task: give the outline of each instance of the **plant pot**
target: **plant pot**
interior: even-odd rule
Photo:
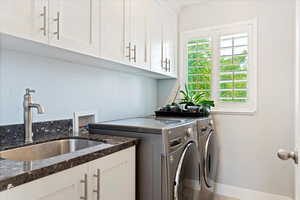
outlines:
[[[199,112],[200,107],[198,106],[188,106],[187,109],[188,112],[195,113]]]
[[[210,114],[211,110],[209,106],[201,106],[199,109],[200,112],[202,113],[203,117],[208,117]]]

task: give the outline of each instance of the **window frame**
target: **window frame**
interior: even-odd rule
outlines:
[[[215,102],[216,107],[212,109],[213,113],[230,114],[247,114],[245,115],[254,114],[257,110],[257,19],[246,21],[225,25],[217,26],[206,28],[183,32],[181,34],[181,65],[179,77],[181,89],[188,79],[188,50],[186,45],[188,41],[193,40],[208,38],[212,38],[212,47],[213,51],[212,62],[212,73],[211,90],[212,98]],[[247,102],[221,102],[219,99],[219,79],[220,71],[219,73],[220,65],[219,59],[220,57],[220,40],[221,36],[234,34],[243,32],[248,34],[248,65],[249,67],[247,72],[248,80],[248,98]]]

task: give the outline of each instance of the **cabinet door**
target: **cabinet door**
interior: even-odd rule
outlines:
[[[166,66],[166,73],[173,76],[176,76],[177,72],[177,18],[176,14],[171,11],[167,11],[165,16],[166,22],[165,20],[164,27],[163,35],[164,45],[164,53],[163,53]]]
[[[131,9],[132,17],[131,24],[132,28],[131,41],[132,41],[134,50],[133,51],[133,63],[137,65],[139,67],[148,69],[150,68],[149,63],[150,63],[149,58],[150,58],[149,53],[149,39],[148,34],[149,36],[148,19],[147,15],[148,11],[147,9],[148,7],[148,0],[131,0]]]
[[[48,43],[48,28],[47,24],[48,10],[48,0],[21,0],[23,1],[15,0],[0,0],[0,32],[23,38],[40,42]]]
[[[85,54],[93,55],[98,56],[99,52],[99,0],[77,0],[75,1],[71,0],[50,0],[50,17],[49,21],[50,25],[50,44],[58,47],[75,51]]]
[[[92,162],[89,167],[89,174],[93,178],[91,182],[91,200],[99,200],[97,197],[97,192],[99,189],[99,195],[101,200],[135,200],[135,147],[130,148],[113,154]]]
[[[158,4],[153,1],[150,8],[151,9],[150,26],[151,47],[151,71],[162,73],[163,71],[163,47],[164,49],[163,40],[163,21],[162,8]]]
[[[132,22],[132,6],[133,0],[124,0],[124,27],[123,25],[124,31],[124,47],[123,52],[124,57],[123,57],[125,62],[129,63],[133,63],[134,61],[134,45],[132,39],[132,33],[133,29]]]
[[[85,185],[80,181],[84,180],[84,174],[87,173],[87,165],[83,165],[81,166],[75,167],[56,174],[45,177],[29,183],[25,184],[4,192],[2,195],[6,195],[6,200],[65,200],[80,200],[80,197],[84,197],[85,191]]]
[[[124,9],[125,3],[124,5],[124,0],[101,0],[100,5],[100,53],[101,57],[117,61],[124,61],[124,48],[125,50],[124,41]]]

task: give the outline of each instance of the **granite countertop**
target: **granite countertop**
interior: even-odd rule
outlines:
[[[128,148],[137,144],[138,140],[133,138],[129,138],[110,136],[106,135],[92,134],[82,134],[77,137],[72,136],[70,132],[69,136],[65,134],[61,136],[45,136],[36,140],[31,144],[33,144],[56,140],[60,139],[77,138],[89,139],[106,143],[105,147],[97,146],[92,147],[85,149],[72,153],[65,154],[47,159],[28,162],[29,161],[17,161],[2,159],[0,159],[0,192],[19,185],[30,182],[43,177],[56,173],[87,162],[100,158],[118,151]],[[26,146],[23,141],[18,141],[8,145],[0,146],[0,150],[4,150],[18,147],[22,146]]]

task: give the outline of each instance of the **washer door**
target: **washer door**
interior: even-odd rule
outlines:
[[[195,142],[191,142],[186,145],[186,146],[180,157],[177,168],[175,176],[174,186],[173,190],[174,194],[174,200],[195,200],[199,197],[199,193],[201,189],[199,177],[200,168],[199,170],[198,152],[197,147]]]
[[[218,155],[218,151],[216,141],[216,136],[214,131],[212,129],[209,134],[206,141],[204,148],[203,169],[204,167],[204,180],[207,187],[209,188],[213,187],[214,184],[216,180],[217,172],[216,167],[217,169]]]

